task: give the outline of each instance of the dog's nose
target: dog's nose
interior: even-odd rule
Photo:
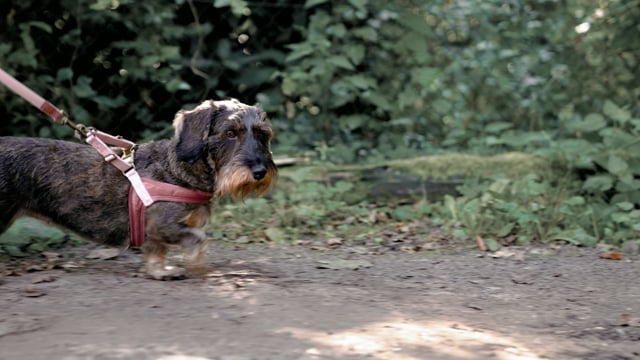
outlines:
[[[267,171],[265,166],[261,164],[255,166],[251,169],[254,180],[260,180],[264,178],[266,174]]]

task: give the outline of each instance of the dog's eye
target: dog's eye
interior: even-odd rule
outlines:
[[[236,133],[234,131],[230,130],[229,130],[225,132],[225,136],[230,139],[232,139],[236,137]]]

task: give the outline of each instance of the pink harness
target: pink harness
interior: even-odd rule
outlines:
[[[150,194],[153,202],[159,201],[178,202],[196,204],[207,204],[211,198],[213,194],[184,188],[179,186],[142,177],[142,182]],[[145,206],[132,186],[129,191],[128,201],[130,226],[130,245],[136,247],[141,246],[145,239]]]
[[[126,176],[131,184],[128,197],[130,229],[130,245],[138,247],[145,242],[145,209],[157,201],[178,202],[196,204],[207,204],[211,198],[213,194],[185,188],[175,185],[141,177],[137,172],[133,163],[133,156],[136,146],[133,142],[73,123],[67,117],[62,111],[8,74],[0,68],[0,82],[16,93],[57,122],[67,125],[86,137],[85,141],[91,145],[103,156],[104,160],[116,167]],[[119,157],[106,143],[122,148],[124,152],[124,157]]]
[[[193,204],[207,204],[212,197],[211,193],[194,190],[140,176],[133,165],[133,154],[136,145],[130,141],[101,132],[90,128],[87,132],[86,142],[93,146],[103,157],[106,161],[120,170],[129,180],[131,184],[128,196],[128,202],[130,229],[130,245],[134,247],[141,247],[145,240],[145,209],[154,203],[159,201],[188,203]],[[125,153],[131,155],[124,159],[115,153],[106,143],[123,148]]]

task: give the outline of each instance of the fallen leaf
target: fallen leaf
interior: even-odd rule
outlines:
[[[487,251],[487,248],[485,243],[483,239],[480,235],[477,235],[476,238],[476,242],[478,247],[480,251]]]
[[[623,254],[615,251],[611,251],[609,252],[601,253],[599,257],[605,259],[616,260],[620,260],[623,258]]]
[[[25,288],[23,295],[26,297],[40,297],[46,295],[46,293],[45,292],[35,288],[29,287],[30,288]]]
[[[363,246],[354,246],[349,248],[348,247],[349,252],[362,255],[364,254],[368,254],[370,251],[367,247]]]
[[[58,267],[64,270],[69,271],[83,267],[83,264],[81,263],[77,263],[70,261],[55,267]]]
[[[339,259],[337,260],[324,260],[318,261],[319,265],[318,264],[316,268],[321,269],[342,270],[346,269],[351,270],[357,270],[363,268],[368,268],[372,266],[372,264],[365,260],[347,260]]]
[[[21,271],[17,269],[13,269],[6,271],[4,275],[9,276],[14,276],[16,277],[24,275],[25,274]]]
[[[508,258],[513,256],[517,254],[513,251],[509,250],[503,248],[503,249],[498,250],[490,254],[491,257],[496,258]]]
[[[40,276],[32,280],[32,282],[33,284],[42,283],[52,282],[56,280],[56,277],[55,277],[51,275],[42,275],[44,276]]]
[[[235,243],[243,244],[247,244],[252,242],[251,238],[247,236],[241,236],[234,240]]]
[[[25,270],[28,272],[33,272],[42,271],[46,269],[42,266],[38,264],[31,264],[27,266]]]
[[[46,251],[41,254],[49,261],[54,261],[60,258],[60,254],[55,252],[50,252]]]
[[[502,248],[488,255],[491,257],[496,258],[512,258],[515,260],[520,261],[524,261],[525,257],[525,254],[523,250],[517,249],[512,249]]]
[[[530,250],[529,251],[530,256],[531,255],[543,257],[553,255],[555,252],[549,249],[545,248],[535,248]]]
[[[120,250],[115,248],[106,248],[102,249],[95,249],[89,252],[89,254],[85,258],[92,259],[109,260],[118,257],[120,254]]]
[[[432,242],[426,242],[420,245],[419,244],[420,249],[427,250],[432,250],[437,249],[441,246],[439,244]]]
[[[352,216],[350,216],[341,221],[335,222],[338,224],[344,225],[348,225],[352,224],[356,221],[356,217]]]
[[[403,245],[399,247],[399,251],[411,253],[414,253],[420,250],[422,248],[418,245]]]
[[[332,247],[340,245],[342,245],[343,241],[343,239],[339,238],[330,238],[326,240],[326,245]]]
[[[513,275],[511,279],[513,283],[518,284],[532,285],[534,282],[532,281],[530,277],[517,275]]]

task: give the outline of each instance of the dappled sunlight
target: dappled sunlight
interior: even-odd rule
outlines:
[[[590,30],[591,24],[588,22],[583,22],[575,27],[574,29],[576,33],[580,34],[585,33]]]
[[[252,294],[245,290],[259,283],[258,280],[250,278],[225,278],[229,273],[208,273],[206,278],[215,278],[216,280],[215,284],[210,285],[212,291],[212,295],[218,296],[222,294],[236,300],[243,300],[252,305],[255,305],[256,299],[251,298]]]
[[[311,342],[313,347],[307,350],[307,353],[327,356],[366,355],[376,359],[386,359],[415,360],[422,359],[429,354],[448,357],[454,359],[475,359],[488,356],[495,359],[504,360],[534,360],[543,359],[530,349],[507,336],[491,331],[472,328],[458,323],[446,321],[413,322],[401,320],[372,323],[337,332],[328,332],[299,328],[287,327],[279,330],[280,333],[286,333],[296,338]]]
[[[605,13],[603,9],[599,8],[595,9],[593,15],[588,17],[586,21],[574,27],[574,31],[579,34],[583,34],[587,32],[591,29],[591,23],[594,19],[598,19],[604,17]]]

